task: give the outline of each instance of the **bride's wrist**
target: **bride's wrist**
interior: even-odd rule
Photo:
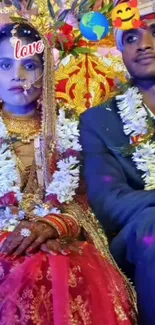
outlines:
[[[80,232],[80,227],[76,219],[70,214],[66,212],[63,214],[58,214],[60,215],[54,214],[50,214],[42,218],[37,218],[36,221],[47,223],[53,228],[54,228],[58,235],[58,237],[63,238],[69,237],[72,238],[76,238],[79,236]]]

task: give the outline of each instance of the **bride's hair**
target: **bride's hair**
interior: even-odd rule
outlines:
[[[15,37],[23,38],[23,37],[27,39],[30,42],[36,42],[41,39],[40,38],[39,34],[36,31],[36,30],[27,24],[22,23],[18,24],[12,23],[14,24],[10,24],[4,25],[5,26],[0,29],[0,43],[3,39],[12,37],[12,35],[11,33],[14,27],[16,26],[16,33]]]
[[[16,23],[11,23],[13,24],[8,24],[3,26],[0,30],[0,42],[8,38],[10,38],[14,35],[12,35],[12,31],[14,28],[15,26],[16,33],[14,36],[19,38],[19,39],[23,38],[27,40],[27,43],[31,43],[36,42],[42,39],[35,29],[27,24],[23,23],[18,24]],[[43,58],[43,53],[39,54],[38,54],[41,58],[42,60]]]
[[[27,24],[23,23],[18,24],[16,23],[11,23],[13,24],[8,24],[3,26],[0,30],[0,41],[4,40],[3,39],[12,37],[12,35],[11,33],[14,27],[16,26],[16,33],[15,37],[17,36],[19,38],[26,38],[27,40],[32,42],[37,41],[41,39],[39,35],[36,30]]]

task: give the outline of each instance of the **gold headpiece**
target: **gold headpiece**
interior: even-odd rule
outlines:
[[[37,30],[42,36],[46,36],[52,29],[53,25],[52,19],[50,14],[47,2],[38,0],[34,0],[31,8],[29,9],[27,5],[27,1],[25,0],[20,3],[19,6],[15,6],[13,0],[11,6],[6,6],[5,4],[5,0],[1,0],[3,1],[0,4],[0,23],[1,25],[9,23],[16,22],[20,23],[20,22],[29,24]]]
[[[52,135],[55,139],[56,114],[55,93],[55,80],[54,61],[51,48],[45,35],[51,30],[52,26],[52,22],[48,7],[45,2],[37,0],[31,1],[33,4],[31,8],[27,8],[27,1],[25,0],[17,4],[17,1],[15,1],[17,5],[14,5],[14,0],[12,0],[12,5],[7,7],[4,0],[0,4],[0,23],[1,29],[5,24],[15,23],[19,24],[21,23],[25,23],[35,29],[42,39],[44,43],[45,47],[44,52],[44,63],[43,86],[43,105],[42,112],[43,110],[42,127],[42,132],[44,136]]]

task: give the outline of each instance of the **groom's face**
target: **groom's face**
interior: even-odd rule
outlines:
[[[124,63],[128,70],[131,76],[137,79],[141,79],[146,80],[155,79],[155,19],[151,20],[144,20],[144,27],[142,28],[125,31],[123,35],[123,39],[124,49],[122,54]]]

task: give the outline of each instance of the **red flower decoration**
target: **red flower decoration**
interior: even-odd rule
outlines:
[[[4,196],[0,198],[0,207],[13,206],[18,206],[18,202],[14,192],[11,192],[4,195]]]
[[[145,140],[145,135],[137,135],[135,136],[131,136],[132,144],[137,145],[141,143]]]
[[[60,207],[61,204],[60,203],[57,198],[57,195],[55,194],[51,194],[47,196],[46,195],[45,202],[45,203],[49,203],[54,207],[58,207],[56,208]]]
[[[79,40],[78,45],[77,43],[78,47],[86,47],[88,45],[87,41],[83,40]]]
[[[80,152],[77,151],[72,149],[67,149],[66,152],[65,152],[62,154],[63,158],[69,158],[70,156],[78,158],[80,158]]]
[[[74,36],[72,35],[67,35],[66,39],[67,37],[67,42],[65,42],[63,43],[64,49],[64,50],[68,50],[72,49],[75,45],[74,40]]]
[[[53,46],[59,49],[62,49],[62,44],[64,50],[67,51],[71,49],[75,46],[74,40],[75,38],[73,32],[72,34],[73,28],[73,27],[67,24],[65,24],[59,28],[57,32],[57,34],[50,33],[46,34],[46,37],[51,47],[52,46]]]
[[[64,24],[63,26],[58,29],[65,35],[68,35],[72,33],[73,29],[73,27],[72,26],[68,24]]]

